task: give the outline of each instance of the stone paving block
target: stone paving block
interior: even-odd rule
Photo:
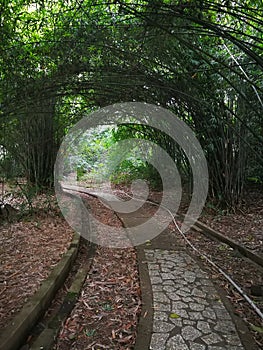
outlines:
[[[151,276],[150,274],[151,279],[151,283],[154,284],[161,284],[162,282],[162,281],[161,277]]]
[[[169,321],[173,323],[176,327],[178,327],[182,328],[183,326],[183,320],[182,322],[181,318],[176,319],[170,318],[169,317]]]
[[[165,282],[164,280],[162,284],[165,285],[173,285],[174,287],[174,281],[172,280],[165,280]]]
[[[168,333],[153,333],[151,338],[150,349],[153,350],[166,350],[166,340],[168,339],[169,335]]]
[[[153,332],[160,333],[165,333],[169,332],[174,329],[174,325],[173,325],[170,323],[162,321],[156,320],[153,325]]]
[[[200,290],[201,289],[194,288],[191,293],[191,295],[202,298],[206,298],[207,294]]]
[[[182,296],[180,297],[185,297],[189,296],[189,292],[182,289],[180,289],[177,291],[177,295]]]
[[[162,279],[165,280],[172,280],[174,277],[172,273],[162,273],[160,274]]]
[[[226,347],[218,346],[208,346],[207,350],[241,350],[244,348],[241,346],[242,347],[238,346],[234,346],[230,345],[231,346],[224,346]]]
[[[174,271],[173,270],[175,266],[176,265],[168,261],[164,261],[163,264],[164,267],[169,268],[170,271]],[[161,260],[158,261],[161,262]]]
[[[172,309],[171,312],[174,313],[178,314],[181,318],[184,318],[189,319],[189,316],[186,310],[184,309]]]
[[[188,295],[188,297],[191,293],[191,289],[190,288],[186,286],[183,286],[179,289],[181,290],[189,294]]]
[[[166,273],[170,272],[172,270],[170,268],[166,267],[161,267],[161,272]]]
[[[193,350],[205,350],[206,348],[206,346],[202,344],[196,343],[194,343],[190,342],[190,349]]]
[[[185,252],[179,252],[155,250],[151,250],[150,253],[145,255],[148,259],[152,259],[148,263],[149,274],[152,286],[153,298],[153,331],[150,349],[155,350],[223,350],[244,350],[232,320],[211,281],[208,277]],[[176,314],[174,318],[169,315]]]
[[[166,346],[166,350],[189,350],[189,348],[182,337],[180,335],[176,335],[169,339]]]
[[[191,320],[204,320],[204,318],[200,312],[193,312],[189,311],[189,313],[188,313]]]
[[[186,298],[182,298],[183,302],[187,303],[187,304],[191,303],[195,301],[194,298],[188,297],[184,297]]]
[[[202,313],[202,315],[206,318],[208,318],[214,320],[217,318],[215,312],[210,308],[206,308]]]
[[[170,311],[171,309],[170,304],[165,304],[158,302],[154,302],[153,305],[154,310],[159,311]]]
[[[181,300],[180,296],[176,293],[176,291],[171,292],[173,293],[169,292],[166,292],[166,294],[169,299],[173,301],[177,301]]]
[[[158,270],[158,272],[160,268],[158,264],[152,263],[148,263],[148,270]]]
[[[149,272],[149,276],[151,277],[155,277],[153,276],[157,277],[161,277],[160,272],[159,271],[154,269],[150,269]]]
[[[202,340],[208,345],[214,344],[218,343],[222,341],[222,338],[216,333],[211,333],[207,335],[203,337],[202,336]]]
[[[205,321],[198,321],[197,324],[197,329],[198,329],[204,334],[209,333],[211,332],[211,328],[209,323]]]
[[[203,311],[205,307],[203,304],[193,303],[189,303],[189,308],[194,311]]]
[[[186,271],[184,274],[184,278],[187,282],[191,283],[195,281],[196,279],[196,275],[193,273]]]
[[[202,334],[201,332],[194,327],[192,326],[185,326],[182,330],[182,335],[185,340],[193,340],[201,336]]]
[[[162,292],[155,292],[153,295],[153,300],[159,302],[166,303],[170,303],[170,299]]]
[[[178,310],[184,309],[188,308],[188,305],[185,303],[181,301],[174,301],[176,302],[172,302],[172,308]]]
[[[154,251],[145,251],[145,256],[148,258],[146,259],[150,259],[154,257]]]
[[[152,285],[152,289],[153,293],[154,291],[158,292],[156,291],[162,291],[163,289],[163,287],[161,285],[157,284],[156,285]]]
[[[168,319],[168,314],[164,312],[156,311],[154,314],[154,320],[165,321],[169,320]]]
[[[177,280],[176,279],[175,277],[175,281],[178,285],[183,287],[184,288],[188,286],[189,282],[188,282],[184,279],[181,278]]]
[[[183,325],[195,325],[196,323],[197,322],[192,320],[186,319],[183,320]]]
[[[197,297],[193,297],[194,300],[199,304],[207,305],[208,307],[209,304],[206,299]]]
[[[176,291],[176,289],[172,281],[172,284],[170,284],[166,285],[166,283],[163,287],[163,290],[170,293],[175,293]]]

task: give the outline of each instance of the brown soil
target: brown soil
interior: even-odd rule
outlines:
[[[15,315],[19,312],[30,296],[34,294],[39,287],[42,281],[47,278],[52,268],[60,261],[61,257],[68,247],[72,238],[73,234],[72,230],[64,220],[59,216],[38,213],[29,219],[14,223],[2,223],[0,240],[1,244],[0,253],[0,262],[1,266],[0,273],[0,285],[1,289],[0,296],[0,327],[3,327],[9,323]]]
[[[95,254],[91,270],[85,282],[79,299],[69,318],[67,320],[61,330],[56,345],[54,349],[58,350],[101,349],[132,349],[135,342],[136,334],[136,329],[141,306],[140,295],[140,290],[137,265],[136,254],[134,248],[118,249],[112,249],[99,245]],[[99,220],[105,224],[118,228],[122,225],[119,220],[113,212],[105,207],[99,200],[89,196],[85,196],[86,200]],[[107,243],[108,236],[104,229],[98,229],[98,236],[100,244]]]

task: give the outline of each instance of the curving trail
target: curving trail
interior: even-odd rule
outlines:
[[[156,237],[136,247],[142,306],[137,299],[138,306],[135,312],[140,314],[136,331],[129,335],[131,342],[126,347],[115,341],[118,334],[112,333],[113,338],[110,343],[100,344],[105,349],[113,349],[158,350],[174,349],[189,350],[257,350],[258,346],[251,332],[241,318],[237,316],[225,292],[214,282],[215,270],[204,264],[204,254],[197,249],[192,249],[195,243],[192,239],[192,232],[196,232],[201,237],[205,237],[206,241],[210,239],[229,245],[230,249],[234,248],[243,254],[246,262],[250,259],[258,265],[260,275],[262,257],[254,255],[244,247],[202,224],[197,222],[187,238],[182,235],[178,234],[180,219],[176,218],[175,227],[169,227]],[[78,305],[79,295],[85,295],[84,289],[85,281],[91,272],[96,247],[94,243],[84,254],[85,258],[79,261],[72,272],[68,281],[67,293],[61,295],[54,311],[47,312],[45,317],[38,325],[42,323],[42,329],[36,328],[31,337],[23,349],[68,349],[77,350],[80,345],[74,342],[67,348],[58,343],[54,348],[54,342],[60,331],[62,324],[70,324],[70,313]],[[151,211],[135,203],[135,211],[131,213],[115,213],[123,226],[129,230],[147,221],[151,216]],[[109,206],[114,199],[110,194],[80,187],[67,185],[63,189],[66,195],[73,200],[75,195],[84,197],[89,196],[99,198]],[[252,306],[248,303],[247,307],[255,311]],[[92,349],[97,349],[95,341]],[[19,347],[11,347],[12,350],[19,349]],[[218,279],[222,278],[222,274],[218,274]],[[156,202],[148,205],[157,206]],[[86,294],[86,298],[90,298],[90,294]],[[86,289],[90,283],[86,282]],[[190,245],[185,242],[190,240]]]

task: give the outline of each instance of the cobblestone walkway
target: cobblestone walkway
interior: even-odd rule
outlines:
[[[151,342],[150,349],[155,350],[239,350],[244,349],[237,333],[233,322],[229,314],[221,300],[215,288],[206,273],[202,271],[192,258],[184,252],[155,249],[145,249],[145,254],[152,286],[153,294],[153,305],[154,309],[153,322],[153,332],[151,338]]]

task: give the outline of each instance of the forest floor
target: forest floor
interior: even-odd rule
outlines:
[[[55,350],[77,349],[83,345],[101,344],[101,348],[114,344],[116,349],[132,349],[136,335],[136,327],[140,310],[140,290],[135,249],[112,249],[99,246],[95,255],[91,273],[85,283],[79,301],[61,330]],[[38,210],[29,216],[24,216],[18,222],[1,223],[1,253],[0,257],[1,267],[0,284],[1,288],[0,297],[0,327],[11,321],[15,314],[19,311],[30,295],[34,294],[42,280],[46,278],[52,268],[59,260],[69,245],[73,232],[58,212],[54,198],[49,197],[48,204],[48,210]],[[252,190],[247,195],[242,207],[233,213],[224,214],[217,209],[208,205],[205,210],[200,220],[231,238],[243,244],[248,248],[262,255],[263,251],[263,194]],[[192,229],[188,237],[200,251],[208,256],[237,282],[261,309],[263,309],[263,297],[251,295],[251,287],[263,285],[262,274],[254,265],[241,258],[239,254],[224,244],[209,240]],[[262,333],[262,325],[259,318],[242,298],[232,287],[217,271],[210,268],[211,272],[211,278],[224,289],[236,312],[246,322],[259,346],[263,346]],[[106,208],[98,200],[90,199],[93,212],[100,212],[99,218],[106,224],[120,225],[113,212]],[[157,201],[161,198],[162,192],[150,192],[150,199]],[[38,199],[38,207],[44,207],[47,203],[42,197]],[[147,206],[150,213],[154,213],[157,208]],[[176,227],[171,223],[169,228],[176,233]],[[100,238],[103,240],[103,231]]]
[[[70,244],[74,232],[56,210],[46,212],[39,209],[36,213],[24,216],[18,222],[13,217],[11,222],[0,222],[0,228],[1,232],[0,241],[0,306],[0,328],[6,326],[21,309],[23,305],[27,302],[28,298],[36,292],[42,281],[46,279],[53,267],[58,263]],[[41,201],[42,196],[37,200]]]

